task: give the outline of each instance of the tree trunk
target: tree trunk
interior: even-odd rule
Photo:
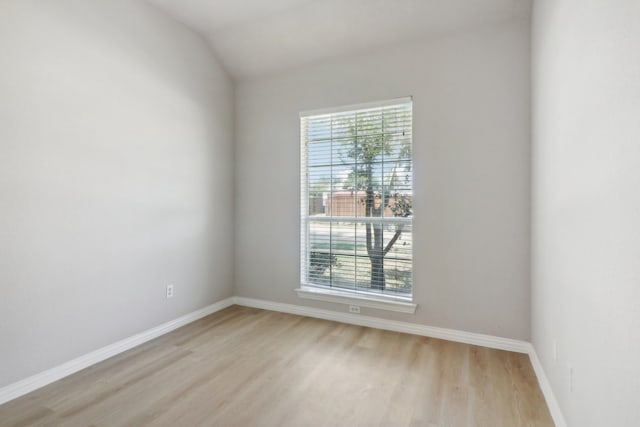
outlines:
[[[371,288],[377,290],[385,290],[384,258],[384,253],[382,245],[382,235],[383,233],[382,226],[378,224],[372,224],[374,235],[374,246],[369,254],[371,266]]]
[[[370,285],[371,289],[381,291],[385,289],[384,259],[385,253],[383,246],[383,231],[382,224],[366,223],[366,234],[367,252],[370,260],[371,268],[371,278]],[[373,217],[381,214],[383,209],[382,202],[379,208],[375,209],[375,197],[372,184],[373,180],[373,171],[370,161],[367,168],[367,178],[368,183],[366,191],[365,214],[368,217]]]

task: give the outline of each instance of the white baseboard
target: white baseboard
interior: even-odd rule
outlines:
[[[531,343],[523,341],[481,334],[404,322],[395,321],[349,313],[343,313],[316,308],[241,297],[234,297],[234,302],[238,305],[335,321],[351,324],[442,339],[491,348],[528,354],[547,404],[556,427],[567,427],[567,425],[543,368]]]
[[[523,341],[475,333],[405,322],[389,320],[356,314],[344,313],[304,306],[240,297],[234,297],[234,302],[238,305],[311,317],[368,327],[418,335],[498,349],[522,353],[529,353],[530,343]]]
[[[234,304],[249,307],[281,312],[363,326],[436,338],[491,348],[528,354],[556,427],[567,427],[567,425],[543,368],[533,347],[529,342],[475,333],[398,321],[387,320],[379,318],[348,313],[342,313],[323,309],[242,297],[231,297],[107,346],[15,383],[0,388],[0,404],[7,402],[130,349]]]
[[[567,427],[567,424],[562,413],[558,402],[552,389],[545,372],[534,348],[530,343],[529,357],[539,384],[556,427]]]
[[[84,355],[65,363],[4,387],[0,388],[0,405],[72,374],[137,346],[167,333],[201,318],[221,310],[234,304],[234,298],[228,298],[170,321],[153,328]]]

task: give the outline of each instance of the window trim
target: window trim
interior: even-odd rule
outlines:
[[[300,118],[317,115],[334,114],[356,110],[361,110],[375,108],[380,108],[413,102],[413,96],[407,96],[393,99],[356,104],[310,110],[303,111],[299,113]]]
[[[300,288],[295,289],[299,298],[346,304],[405,313],[415,313],[417,306],[414,302],[414,290],[412,286],[411,295],[407,297],[385,294],[371,294],[360,291],[342,291],[335,288],[326,288],[305,283],[306,271],[305,264],[302,260],[307,256],[307,244],[309,221],[304,221],[303,217],[308,217],[308,189],[306,183],[306,176],[308,165],[308,154],[301,145],[300,160],[300,195],[301,199],[300,210]],[[311,116],[333,114],[357,110],[363,110],[409,103],[413,103],[413,96],[407,96],[393,99],[303,111],[299,112],[299,124],[301,119]],[[399,221],[413,223],[413,218],[409,219],[394,217],[389,219],[391,223]],[[358,221],[372,221],[382,219],[376,218],[366,219],[358,216]],[[301,141],[304,136],[302,127],[300,127],[300,133]],[[321,218],[314,221],[323,221]],[[327,219],[328,223],[333,219]]]
[[[373,295],[349,292],[326,288],[304,285],[295,290],[299,298],[350,305],[357,305],[357,306],[384,310],[412,314],[416,312],[417,304],[409,301],[408,299],[389,295]]]

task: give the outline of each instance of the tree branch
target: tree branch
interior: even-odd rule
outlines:
[[[393,246],[400,236],[403,230],[403,229],[402,225],[399,225],[393,237],[389,242],[385,248],[383,252],[383,256],[386,256],[387,254]]]

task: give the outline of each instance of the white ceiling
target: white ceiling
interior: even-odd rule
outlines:
[[[529,15],[530,0],[147,0],[206,37],[213,50],[231,75],[237,79],[259,75],[339,56],[363,52],[470,27],[500,22]]]

